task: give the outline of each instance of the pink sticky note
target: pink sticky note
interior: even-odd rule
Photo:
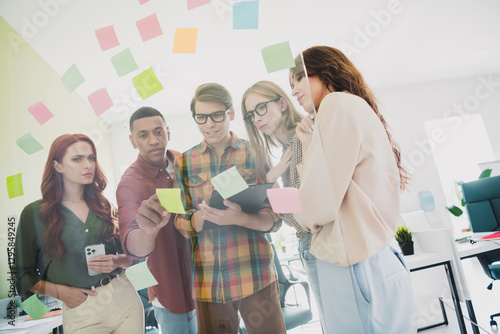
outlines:
[[[187,0],[187,4],[188,10],[190,10],[206,4],[209,4],[210,2],[210,0]]]
[[[137,21],[136,24],[142,39],[144,43],[149,40],[159,36],[163,34],[161,27],[157,18],[156,13],[151,15]]]
[[[104,51],[117,46],[119,45],[119,42],[113,26],[109,26],[104,28],[98,29],[95,32],[96,38],[97,38],[100,45],[102,51]]]
[[[295,213],[302,212],[303,210],[300,202],[298,189],[291,187],[287,187],[283,188],[273,188],[267,190],[267,195],[272,208],[275,213]]]
[[[47,121],[54,116],[49,109],[45,106],[43,102],[39,102],[32,105],[27,108],[30,114],[42,125]]]
[[[104,112],[113,106],[114,104],[107,91],[105,87],[96,91],[88,96],[88,99],[97,116],[101,115]]]
[[[142,5],[150,0],[139,0],[140,5]]]

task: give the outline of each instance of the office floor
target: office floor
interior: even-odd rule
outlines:
[[[500,332],[491,329],[489,322],[490,320],[489,316],[494,313],[500,312],[500,281],[495,282],[492,290],[487,290],[486,287],[490,282],[489,278],[485,275],[476,259],[469,259],[461,261],[468,284],[469,290],[480,330],[480,334],[496,334]],[[445,308],[449,323],[447,326],[442,326],[420,332],[427,334],[455,334],[459,333],[459,329],[455,313],[452,302],[445,295]],[[321,329],[314,301],[312,309],[313,315],[313,320],[309,323],[303,326],[288,331],[287,334],[321,334]],[[472,327],[466,318],[466,323],[467,333],[472,333]],[[298,294],[299,302],[307,303],[304,296]],[[462,310],[465,317],[468,317],[468,312],[462,302]],[[496,318],[497,322],[500,326],[500,318]],[[299,273],[301,280],[306,278]],[[416,293],[419,293],[417,289]]]

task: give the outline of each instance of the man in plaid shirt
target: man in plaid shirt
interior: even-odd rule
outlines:
[[[286,333],[284,322],[279,301],[279,287],[273,261],[273,252],[270,244],[265,236],[266,232],[276,231],[281,225],[281,220],[268,206],[253,214],[244,213],[238,204],[224,200],[227,210],[220,210],[207,206],[214,187],[210,179],[235,165],[239,172],[248,184],[258,183],[255,168],[255,162],[248,142],[238,138],[229,129],[230,122],[235,118],[231,95],[222,85],[211,83],[199,86],[191,102],[192,115],[204,138],[203,142],[178,156],[174,164],[176,180],[184,196],[186,215],[177,215],[175,225],[182,235],[191,239],[193,247],[194,285],[193,292],[196,306],[199,333],[237,333],[239,325],[238,310],[244,321],[248,333]],[[219,225],[215,228],[204,228],[204,219]]]

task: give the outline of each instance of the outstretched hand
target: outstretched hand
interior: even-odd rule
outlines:
[[[167,225],[170,218],[171,214],[164,209],[159,200],[156,194],[153,194],[149,199],[142,201],[141,205],[136,216],[136,221],[138,225],[141,230],[148,234],[153,234],[158,233],[161,228]]]

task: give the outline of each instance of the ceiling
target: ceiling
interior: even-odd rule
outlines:
[[[234,30],[232,24],[232,0],[214,0],[210,3],[191,10],[187,9],[186,0],[150,0],[142,5],[136,0],[22,0],[0,0],[0,15],[61,75],[74,63],[87,80],[75,91],[84,98],[96,90],[106,87],[116,104],[127,104],[131,108],[145,104],[159,107],[171,114],[188,111],[190,99],[197,85],[206,82],[218,82],[229,88],[235,99],[235,106],[239,109],[239,98],[247,87],[259,80],[273,80],[289,91],[286,70],[267,74],[261,55],[262,48],[289,40],[294,55],[312,45],[330,45],[344,50],[374,89],[402,85],[407,85],[494,73],[500,73],[500,2],[495,0],[419,0],[363,0],[355,1],[323,0],[263,0],[259,2],[259,29]],[[142,102],[133,88],[131,78],[152,65],[165,89]],[[172,54],[173,38],[176,28],[199,28],[195,54]],[[134,22],[153,13],[157,14],[164,35],[145,42],[140,37]],[[111,57],[126,48],[130,49],[139,67],[137,71],[119,78],[110,62]],[[101,52],[94,31],[110,25],[114,27],[121,45]],[[115,122],[116,113],[108,111],[101,116],[110,122]],[[39,27],[28,29],[37,19]]]

